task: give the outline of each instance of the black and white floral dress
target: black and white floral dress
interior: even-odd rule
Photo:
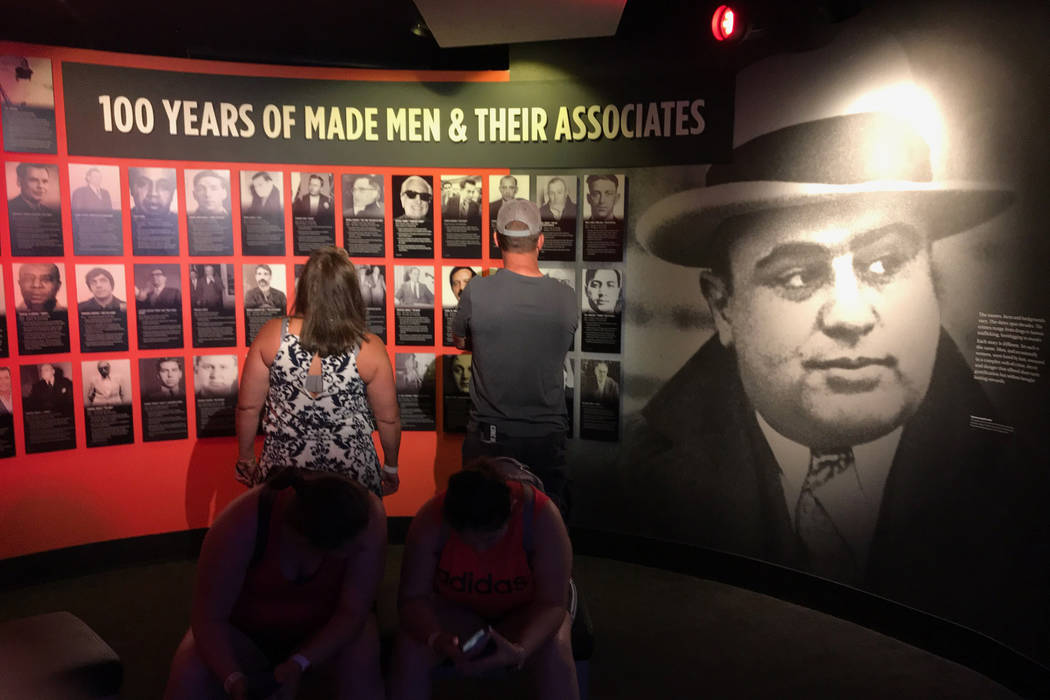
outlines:
[[[305,389],[313,355],[302,347],[298,337],[289,332],[287,317],[282,326],[281,344],[270,368],[270,384],[263,423],[265,439],[255,483],[263,482],[271,470],[286,466],[335,472],[350,477],[381,496],[380,464],[373,440],[374,420],[367,400],[366,387],[358,372],[356,360],[359,347],[346,354],[321,358],[322,375],[320,393],[312,394]]]

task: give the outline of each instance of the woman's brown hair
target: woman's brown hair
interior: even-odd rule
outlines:
[[[337,355],[347,352],[364,340],[366,329],[363,298],[361,293],[356,269],[344,249],[333,247],[325,247],[313,251],[304,268],[298,284],[292,314],[304,319],[299,341],[305,350],[323,356]]]

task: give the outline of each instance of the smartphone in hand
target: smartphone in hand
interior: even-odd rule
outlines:
[[[488,640],[491,632],[491,628],[487,626],[479,629],[474,633],[460,646],[463,653],[468,654],[476,650],[484,648],[485,644]]]

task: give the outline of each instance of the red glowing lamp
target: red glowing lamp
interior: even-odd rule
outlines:
[[[716,40],[721,42],[736,38],[740,30],[736,12],[727,5],[720,5],[714,12],[712,16],[711,26],[712,32]]]

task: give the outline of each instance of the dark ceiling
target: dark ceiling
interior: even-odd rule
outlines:
[[[509,68],[509,52],[507,44],[442,50],[430,35],[416,36],[409,30],[422,18],[411,0],[350,0],[321,4],[304,2],[302,11],[264,2],[240,3],[205,0],[153,1],[133,0],[32,0],[5,14],[0,39],[32,43],[165,56],[267,63],[353,67],[466,70]],[[686,51],[692,56],[714,50],[706,24],[716,3],[711,0],[627,0],[615,40],[615,51],[628,54],[660,47],[667,52]],[[751,7],[765,29],[774,26],[828,24],[858,11],[868,0],[798,0],[783,4],[772,0],[743,0],[742,9]],[[752,39],[743,46],[747,54],[768,53],[775,48]],[[819,42],[819,37],[802,37],[808,43]]]

